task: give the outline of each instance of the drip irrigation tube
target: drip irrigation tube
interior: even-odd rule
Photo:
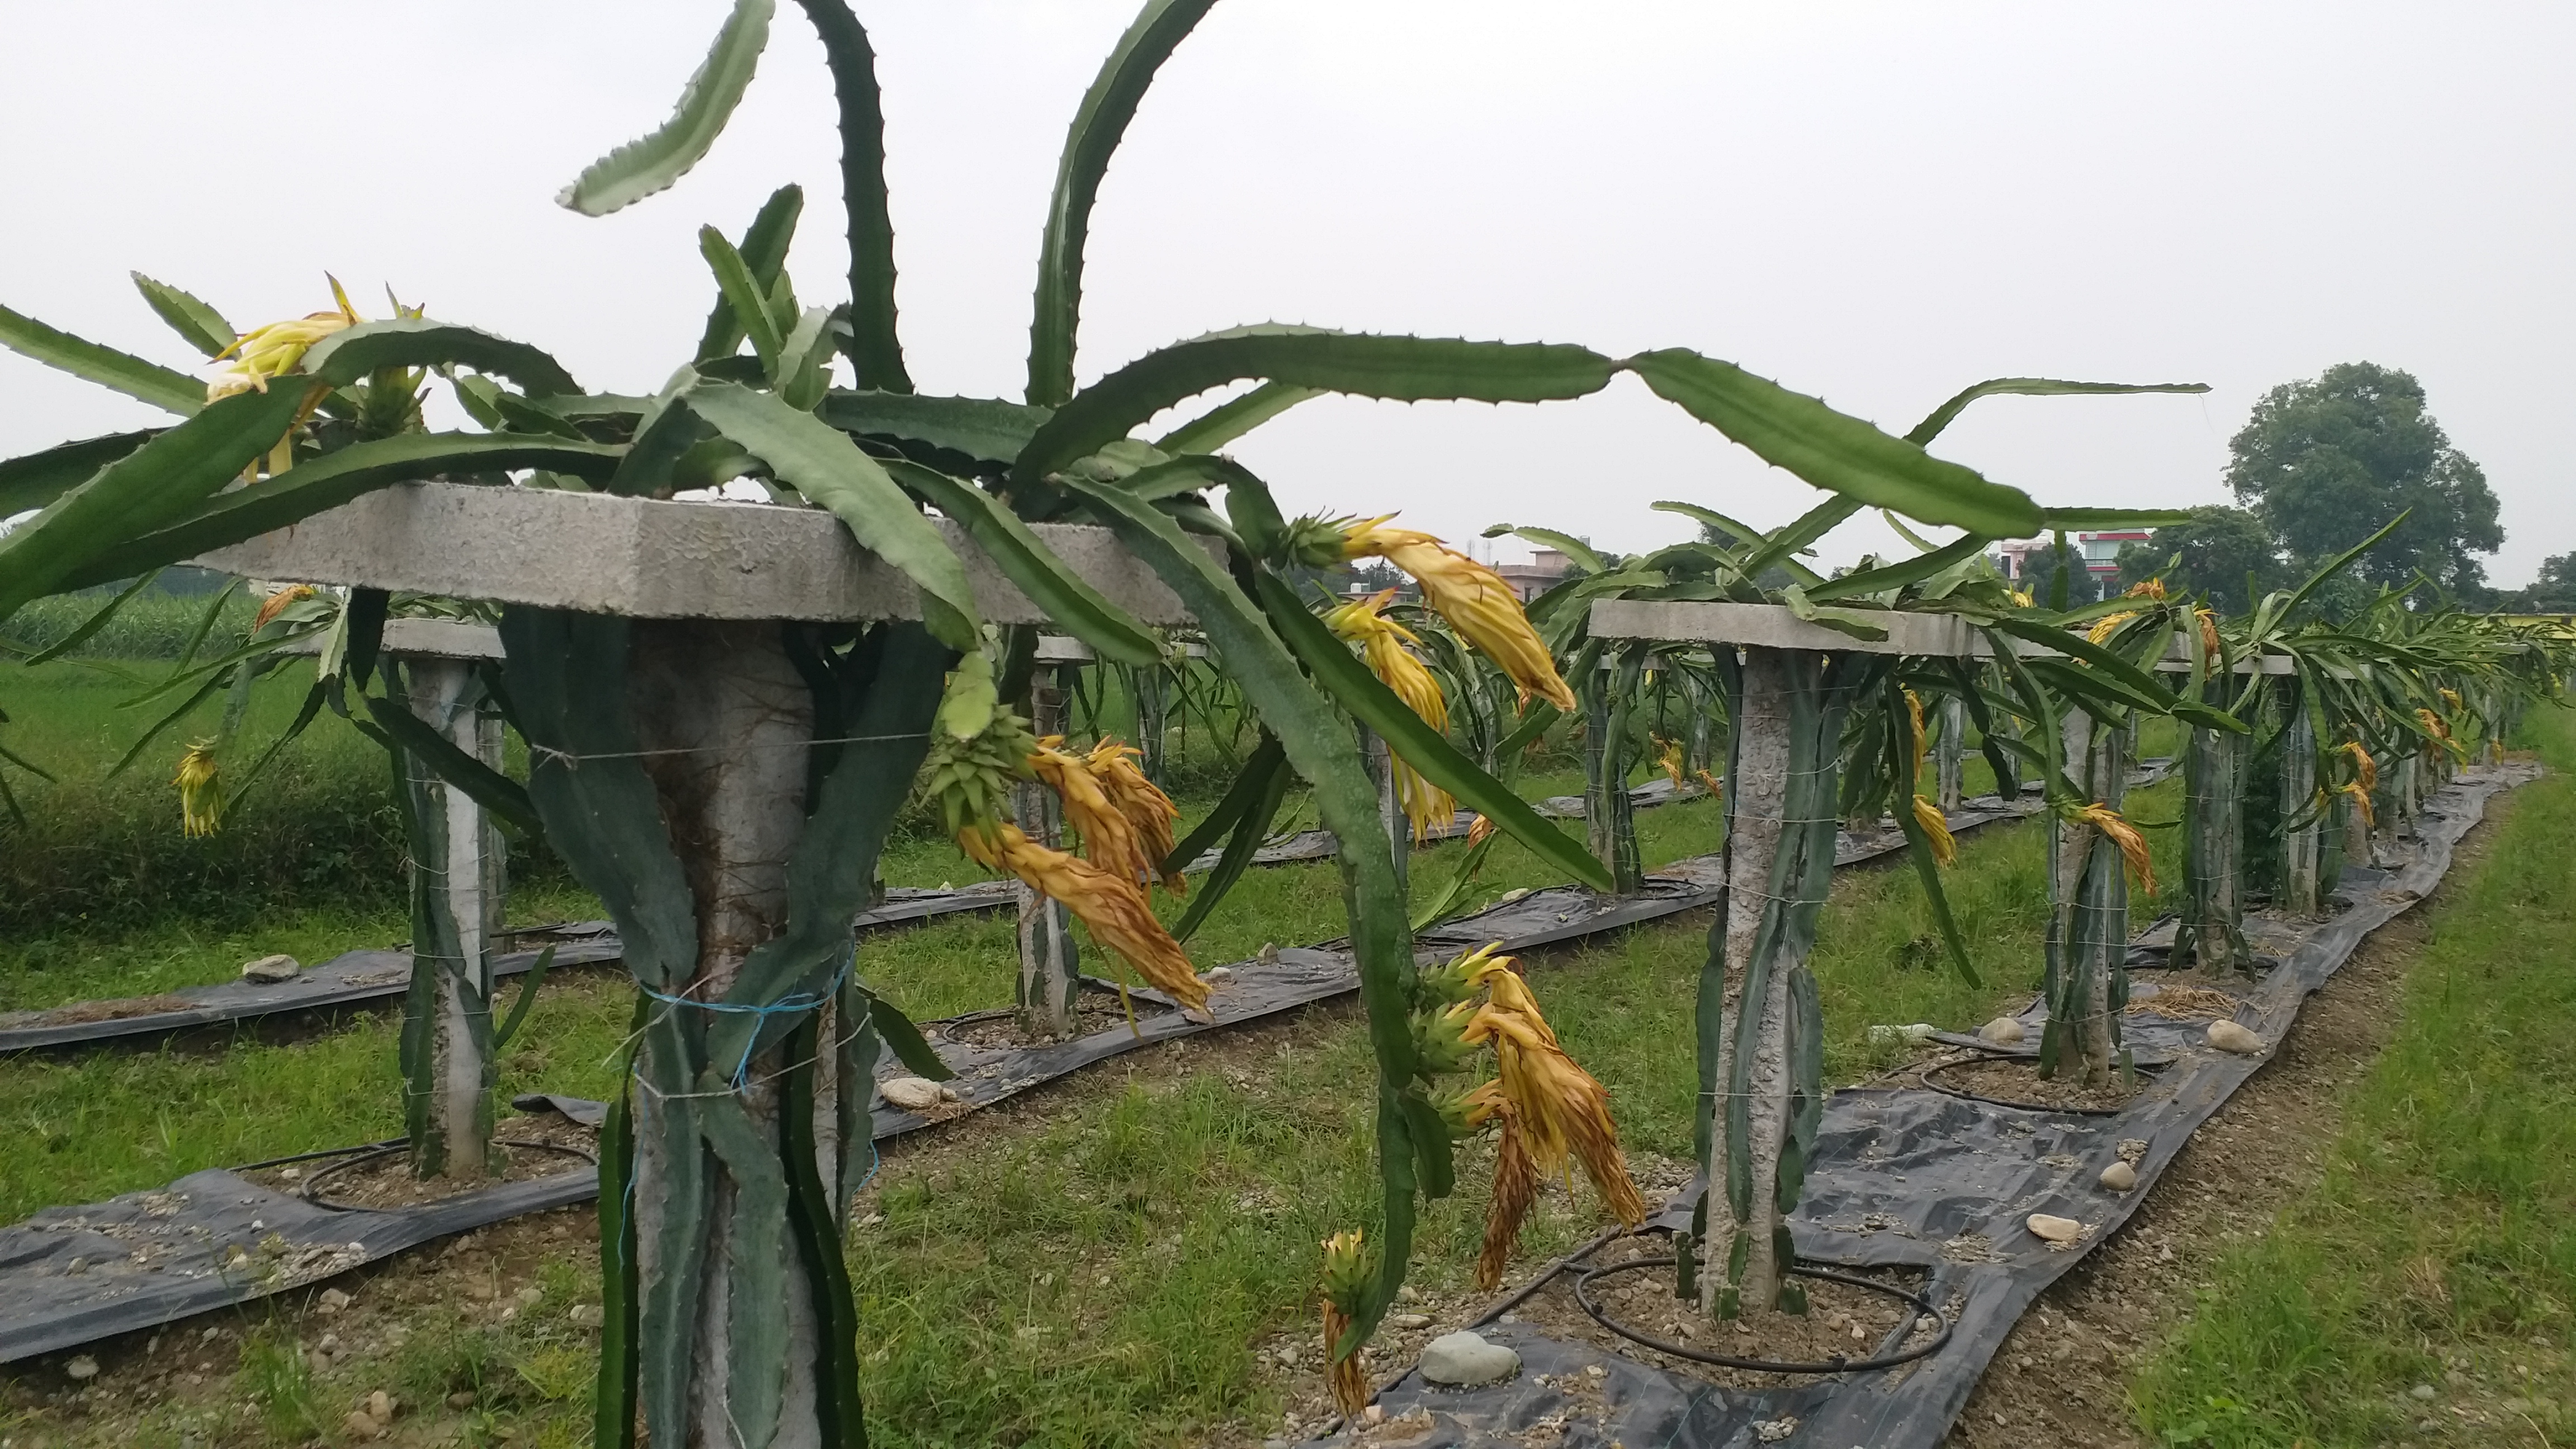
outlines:
[[[1921,1083],[1932,1090],[1963,1100],[2021,1111],[2100,1117],[2117,1116],[2127,1110],[2127,1103],[2110,1107],[2088,1107],[2052,1104],[1997,1097],[1976,1093],[1940,1080],[1940,1074],[1984,1061],[2015,1061],[2036,1062],[2035,1054],[1989,1053],[1981,1057],[1960,1058],[1924,1069],[1917,1075]],[[2129,1075],[2139,1080],[2131,1082],[2132,1093],[2146,1085],[2163,1064],[2140,1064],[2133,1061],[2128,1068]]]
[[[1605,1329],[1663,1354],[1700,1363],[1743,1370],[1791,1374],[1832,1374],[1893,1368],[1930,1355],[1949,1343],[1954,1327],[1952,1319],[1921,1295],[1887,1283],[1803,1263],[1787,1268],[1790,1275],[1862,1289],[1905,1301],[1917,1308],[1897,1342],[1917,1331],[1925,1315],[1937,1320],[1939,1330],[1930,1341],[1912,1348],[1853,1360],[1837,1356],[1823,1362],[1780,1361],[1712,1353],[1654,1337],[1616,1320],[1593,1299],[1588,1291],[1595,1280],[1645,1268],[1675,1266],[1676,1255],[1661,1254],[1587,1268],[1574,1278],[1573,1294],[1579,1306]]]

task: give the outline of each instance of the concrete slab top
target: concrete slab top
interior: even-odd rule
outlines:
[[[663,501],[545,489],[424,482],[387,487],[292,526],[205,555],[201,565],[261,579],[362,586],[632,617],[839,620],[919,618],[919,591],[900,571],[860,547],[840,521],[822,510],[754,504]],[[1032,531],[1073,572],[1142,622],[1161,626],[1192,622],[1175,595],[1104,527],[1035,523]],[[983,618],[1001,624],[1042,624],[1049,620],[951,520],[933,520],[966,567]]]

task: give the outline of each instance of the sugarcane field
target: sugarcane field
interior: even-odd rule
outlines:
[[[192,7],[137,3],[9,11],[0,170],[20,222],[0,237],[0,1449],[914,1449],[2295,1449],[2576,1444],[2576,509],[2565,428],[2576,237],[2576,12],[2505,8],[1610,5],[1143,0]]]

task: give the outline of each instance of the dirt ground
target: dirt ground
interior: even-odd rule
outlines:
[[[2372,933],[2349,962],[2304,1004],[2281,1046],[2196,1134],[2150,1191],[2135,1218],[2044,1293],[2005,1339],[1946,1443],[1959,1449],[2154,1449],[2133,1427],[2125,1382],[2166,1331],[2188,1314],[2218,1245],[2263,1229],[2276,1210],[2310,1188],[2320,1176],[2319,1152],[2341,1131],[2341,1095],[2364,1074],[2395,1031],[2406,972],[2426,939],[2425,910],[2443,899],[2439,890],[2429,902]],[[2487,818],[2457,847],[2452,878],[2482,856],[2514,798],[2508,793],[2489,801]]]

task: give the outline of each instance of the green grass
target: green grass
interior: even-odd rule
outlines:
[[[1372,1065],[1357,1013],[1346,1004],[1300,1014],[1249,1039],[1217,1037],[1143,1053],[888,1152],[850,1237],[872,1437],[880,1445],[1172,1444],[1238,1426],[1257,1438],[1277,1431],[1282,1401],[1251,1363],[1251,1348],[1282,1332],[1308,1341],[1317,1240],[1368,1218],[1375,1180],[1365,1092]],[[0,1162],[0,1215],[154,1184],[196,1167],[393,1134],[396,1093],[390,1025],[374,1021],[293,1047],[0,1064],[0,1132],[39,1146]],[[1882,1064],[1865,1039],[1869,1023],[1921,1020],[1969,1027],[2026,994],[2039,969],[2042,830],[2024,823],[1972,833],[1947,883],[1986,980],[1968,988],[1922,948],[1932,928],[1910,871],[1900,863],[1838,875],[1814,960],[1827,1006],[1829,1072],[1848,1081]],[[1694,1078],[1688,1019],[1707,923],[1696,915],[1539,956],[1531,980],[1567,1047],[1608,1085],[1631,1153],[1686,1159]],[[336,1386],[393,1382],[435,1415],[446,1393],[473,1387],[483,1397],[452,1426],[466,1442],[573,1443],[584,1433],[589,1343],[528,1320],[497,1326],[450,1305],[412,1309],[405,1346],[333,1371]],[[870,939],[862,958],[873,979],[925,1016],[1007,1000],[1013,959],[1006,923],[955,921]],[[623,981],[601,973],[549,987],[504,1085],[600,1095],[627,1013]],[[1193,948],[1202,962],[1243,957],[1262,941],[1309,942],[1341,931],[1338,879],[1330,864],[1256,871]],[[1415,1279],[1433,1293],[1466,1292],[1479,1236],[1491,1154],[1467,1148],[1458,1195],[1424,1216]],[[1713,848],[1719,812],[1703,802],[1638,815],[1650,864]],[[1558,1252],[1598,1226],[1588,1190],[1550,1191],[1522,1240],[1525,1261]],[[295,1387],[256,1359],[232,1387],[282,1426],[300,1411]],[[1546,879],[1524,851],[1498,847],[1477,896]],[[566,1242],[543,1266],[569,1293],[596,1293],[586,1245]],[[46,1414],[30,1420],[80,1442],[106,1442],[132,1427],[107,1418],[82,1427]],[[1417,889],[1436,890],[1462,851],[1452,845],[1417,856]],[[2148,819],[2172,809],[2168,785],[2137,802]]]
[[[2138,1422],[2161,1442],[2213,1447],[2370,1445],[2410,1436],[2426,1421],[2446,1443],[2576,1443],[2570,1403],[2576,1387],[2576,1017],[2576,895],[2569,890],[2576,831],[2576,719],[2554,710],[2533,712],[2525,731],[2554,773],[2517,793],[2483,860],[2428,916],[2428,944],[2407,979],[2396,1037],[2342,1102],[2342,1122],[2314,1189],[2280,1211],[2268,1231],[2223,1250],[2209,1271],[2216,1284],[2136,1379]],[[2418,1383],[2435,1387],[2431,1403],[2407,1397]]]
[[[43,1206],[86,1202],[162,1183],[196,1170],[401,1136],[401,1084],[396,1065],[397,1020],[389,1013],[360,1016],[353,1025],[292,1044],[267,1045],[247,1040],[210,1050],[102,1051],[75,1056],[23,1055],[0,1063],[0,1139],[12,1144],[0,1157],[0,1221],[14,1221]],[[501,1095],[540,1090],[599,1098],[615,1089],[613,1057],[624,1039],[632,995],[622,975],[591,970],[549,982],[501,1064]]]

